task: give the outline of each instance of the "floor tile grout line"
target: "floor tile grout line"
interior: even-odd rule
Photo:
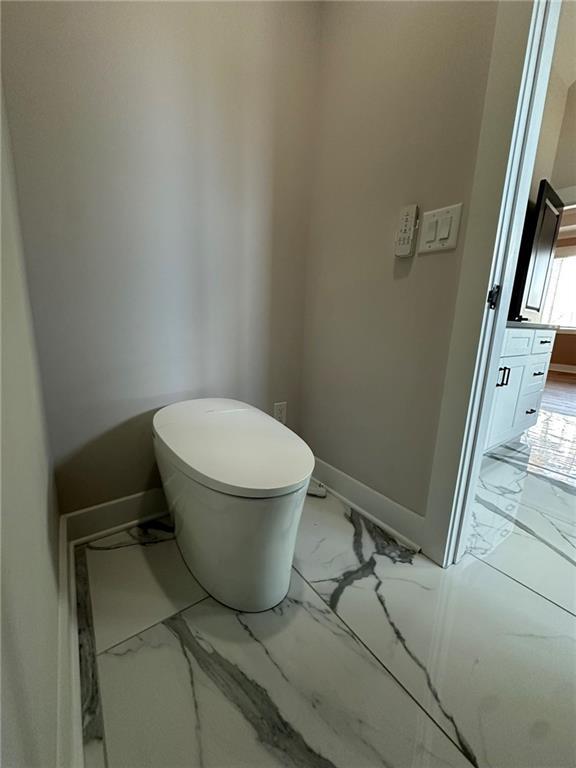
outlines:
[[[561,476],[562,478],[566,477],[573,480],[575,479],[574,475],[566,472],[563,472],[557,469],[552,469],[548,467],[528,461],[527,466],[527,471],[532,475],[536,475],[539,477],[546,477],[546,472],[552,473]],[[531,468],[542,470],[543,471],[538,472]]]
[[[496,460],[500,460],[509,463],[506,459],[516,463],[512,465],[531,476],[540,480],[547,479],[571,486],[573,485],[560,478],[570,478],[574,480],[574,475],[545,465],[535,463],[530,461],[531,455],[515,449],[505,444],[488,451],[485,455]],[[497,454],[500,449],[504,449],[514,454]],[[558,479],[552,476],[559,475]]]
[[[553,545],[559,548],[564,548],[567,544],[576,549],[576,543],[569,540],[575,536],[575,534],[563,532],[558,529],[563,524],[569,526],[575,527],[575,532],[576,534],[576,520],[574,524],[561,517],[559,518],[549,518],[545,510],[528,504],[522,503],[521,506],[524,506],[528,510],[537,514],[541,517],[545,524],[554,530],[556,536],[559,536],[562,541],[558,541]],[[571,553],[570,547],[566,553],[567,554]],[[558,523],[558,528],[554,523]],[[542,535],[544,538],[544,533]]]
[[[526,467],[526,471],[529,476],[534,477],[542,481],[548,481],[553,484],[560,484],[574,488],[574,475],[569,474],[550,469],[537,464],[534,464],[529,462]],[[572,483],[566,481],[564,478],[568,478],[572,480]],[[551,475],[556,475],[559,477],[554,477]]]
[[[543,600],[571,616],[576,618],[576,614],[553,600],[547,597],[533,588],[527,585],[515,578],[505,571],[502,570],[493,564],[470,552],[467,554],[469,554],[481,563],[482,563],[486,566],[491,568],[535,595],[539,597]]]
[[[543,508],[522,500],[523,501],[513,501],[520,508],[525,508],[542,516],[546,519],[546,510]],[[491,489],[482,489],[482,493],[491,493],[503,501],[509,501],[510,498]],[[573,523],[562,518],[560,520],[568,525]],[[477,501],[478,496],[478,492],[474,500]]]
[[[458,744],[454,739],[434,717],[433,717],[410,691],[362,639],[350,625],[340,614],[333,610],[324,598],[297,568],[293,565],[293,570],[297,573],[334,615],[340,621],[344,624],[349,631],[359,643],[372,657],[392,678],[426,716],[451,742],[468,762],[472,765]]]
[[[107,653],[125,642],[135,638],[141,634],[163,623],[166,619],[174,617],[203,602],[211,597],[208,593],[205,596],[185,606],[181,609],[159,620],[132,634],[96,653],[96,657]]]
[[[524,501],[520,501],[522,502],[517,502],[519,506],[524,507],[541,515],[546,515],[546,510],[541,507],[536,506],[533,504],[528,503]],[[571,522],[566,520],[562,519],[562,521],[571,526]],[[499,496],[500,499],[505,497]]]

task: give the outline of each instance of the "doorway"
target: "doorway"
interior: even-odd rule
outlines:
[[[560,14],[556,4],[547,5],[540,29],[540,44],[527,51],[526,72],[533,58],[530,103],[523,128],[522,153],[515,182],[518,207],[510,213],[509,224],[519,226],[518,236],[508,239],[499,270],[496,265],[501,301],[495,308],[492,331],[480,355],[485,365],[478,365],[476,419],[466,442],[470,453],[462,461],[462,503],[453,518],[454,548],[452,562],[457,562],[468,552],[571,613],[576,611],[574,572],[576,564],[576,365],[572,366],[569,349],[576,340],[576,304],[576,268],[572,285],[572,263],[576,264],[576,177],[572,180],[571,158],[562,155],[566,147],[574,147],[572,98],[576,98],[576,52],[572,43],[576,20],[574,4],[564,3]],[[514,298],[522,268],[523,252],[543,247],[537,236],[546,230],[537,216],[547,205],[558,208],[557,222],[550,242],[539,302],[527,298],[532,266],[527,258],[522,307],[514,309]],[[565,89],[560,113],[558,88]],[[528,213],[520,204],[528,197]]]

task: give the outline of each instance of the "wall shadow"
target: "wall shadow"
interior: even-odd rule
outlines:
[[[153,446],[152,419],[157,409],[151,409],[122,422],[87,442],[79,449],[58,462],[55,468],[55,476],[60,512],[65,513],[86,507],[110,501],[135,493],[162,486],[154,455]]]

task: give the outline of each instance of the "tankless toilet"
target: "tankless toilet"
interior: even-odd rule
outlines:
[[[286,427],[258,409],[238,401],[226,399],[198,399],[173,404],[158,411],[153,420],[155,453],[169,507],[174,516],[176,536],[182,555],[189,568],[209,594],[229,607],[242,611],[262,611],[277,605],[288,591],[297,530],[314,462],[313,454],[304,441]]]

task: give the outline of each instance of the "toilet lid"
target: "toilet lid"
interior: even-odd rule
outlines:
[[[306,484],[314,467],[314,457],[308,445],[292,431],[260,410],[239,401],[226,399],[198,399],[176,403],[161,409],[154,415],[153,426],[155,438],[160,440],[168,450],[173,463],[182,471],[200,483],[216,490],[233,495],[252,498],[280,496],[296,490]]]

